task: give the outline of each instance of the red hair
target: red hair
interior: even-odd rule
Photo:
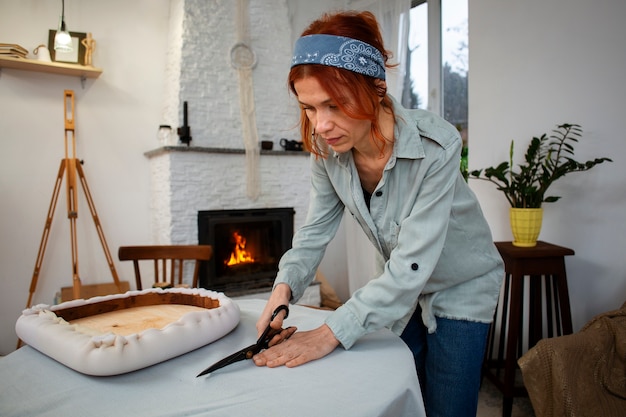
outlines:
[[[384,137],[378,123],[378,114],[381,105],[393,113],[393,109],[390,98],[386,93],[386,88],[378,79],[347,70],[318,64],[306,64],[292,67],[288,79],[288,85],[293,94],[298,96],[294,86],[296,81],[306,77],[314,77],[339,108],[350,118],[370,121],[372,135],[382,153],[389,139]],[[316,34],[325,34],[349,37],[368,43],[377,49],[382,53],[386,67],[393,67],[387,63],[392,54],[385,50],[380,30],[375,17],[371,12],[341,12],[333,14],[325,14],[319,19],[310,24],[301,36]],[[328,153],[313,137],[313,127],[307,117],[305,111],[301,109],[300,120],[301,137],[306,149],[317,156],[325,157]]]

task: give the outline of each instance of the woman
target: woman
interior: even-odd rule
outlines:
[[[254,357],[256,365],[294,367],[323,357],[340,345],[347,350],[364,334],[386,326],[401,336],[413,353],[428,416],[475,415],[485,343],[503,276],[502,262],[476,199],[463,179],[459,169],[462,142],[456,129],[439,117],[422,110],[407,110],[386,93],[385,72],[388,58],[375,17],[369,12],[344,12],[324,16],[310,25],[296,43],[288,85],[301,106],[301,133],[305,146],[311,153],[312,186],[310,204],[305,224],[294,236],[292,248],[282,258],[272,294],[257,324],[262,330],[270,320],[271,313],[278,305],[297,301],[314,276],[327,245],[334,236],[346,208],[360,225],[385,262],[381,274],[355,293],[345,304],[330,314],[323,325],[314,330],[294,333],[294,328],[284,330],[272,347]],[[274,328],[282,327],[282,314],[271,323]]]

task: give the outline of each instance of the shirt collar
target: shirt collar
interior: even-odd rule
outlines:
[[[395,115],[394,137],[395,141],[394,144],[393,157],[397,158],[412,159],[417,159],[424,158],[425,154],[421,138],[421,134],[414,117],[409,110],[405,109],[395,98],[390,95]],[[337,153],[333,150],[333,155],[341,164],[346,165],[352,157],[352,152]]]
[[[391,98],[395,114],[396,121],[394,129],[395,142],[394,147],[394,154],[397,158],[416,159],[424,158],[425,154],[421,138],[422,134],[418,127],[414,116],[411,111],[403,107],[394,97],[390,96]]]

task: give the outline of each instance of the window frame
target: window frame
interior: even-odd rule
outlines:
[[[443,102],[442,98],[443,82],[442,43],[442,23],[441,0],[411,0],[411,9],[425,3],[428,4],[427,16],[428,26],[428,104],[426,109],[440,116],[443,116]]]

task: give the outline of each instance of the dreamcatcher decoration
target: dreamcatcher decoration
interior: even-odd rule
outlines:
[[[248,0],[238,0],[237,7],[237,22],[238,42],[230,49],[230,60],[232,67],[238,71],[240,111],[246,163],[246,187],[248,199],[256,200],[260,193],[259,168],[259,157],[260,153],[257,127],[256,122],[252,71],[257,62],[256,54],[249,45],[249,33]]]

